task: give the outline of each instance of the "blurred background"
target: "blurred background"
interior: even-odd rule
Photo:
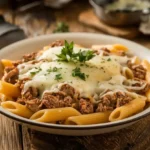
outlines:
[[[133,39],[137,39],[141,40],[146,39],[150,41],[150,0],[0,0],[0,48],[1,48],[11,43],[25,38],[32,37],[45,34],[53,34],[63,32],[90,32],[107,34],[135,40]]]

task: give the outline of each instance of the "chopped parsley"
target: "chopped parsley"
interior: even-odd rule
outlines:
[[[81,51],[81,49],[78,53],[74,53],[73,51],[74,43],[72,42],[69,44],[65,39],[65,44],[61,51],[61,52],[62,53],[57,55],[58,59],[58,61],[62,61],[71,62],[69,61],[76,62],[83,62],[87,61],[91,59],[95,56],[94,53],[94,51],[89,50],[85,51]]]
[[[107,61],[111,61],[111,58],[108,58]]]
[[[90,75],[86,75],[87,79],[89,76]]]
[[[35,71],[30,72],[30,73],[32,76],[40,72],[42,69],[40,68],[35,67],[35,69],[38,69]]]
[[[55,74],[55,80],[59,81],[59,80],[63,79],[62,78],[61,74],[57,74],[56,76]]]
[[[76,67],[76,68],[72,70],[72,76],[74,77],[78,77],[83,80],[87,79],[86,78],[86,77],[85,73],[82,73],[80,68]],[[88,78],[88,75],[87,76]]]
[[[69,32],[69,27],[66,23],[62,22],[58,22],[56,28],[53,32],[54,33],[60,33],[65,32]]]
[[[51,68],[47,69],[48,74],[49,73],[53,72],[57,72],[59,70],[63,68],[59,68],[55,67],[53,68]]]

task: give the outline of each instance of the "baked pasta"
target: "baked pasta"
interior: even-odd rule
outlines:
[[[0,94],[1,106],[5,109],[17,115],[37,121],[43,122],[60,124],[81,125],[95,124],[116,121],[129,117],[142,111],[150,101],[150,90],[149,86],[150,82],[150,63],[146,60],[141,60],[136,56],[132,55],[128,48],[120,44],[108,45],[92,45],[89,49],[76,44],[65,41],[57,41],[37,52],[29,54],[23,56],[21,60],[13,61],[4,59],[0,61],[4,67],[4,73],[0,83]]]

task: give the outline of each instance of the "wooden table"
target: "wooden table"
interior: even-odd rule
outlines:
[[[150,150],[150,116],[144,118],[137,123],[129,127],[116,132],[101,135],[80,137],[70,137],[64,136],[54,135],[43,133],[29,129],[16,123],[9,119],[1,115],[0,116],[0,150]],[[70,27],[70,32],[92,32],[101,33],[99,30],[93,29],[81,24],[77,21],[79,13],[86,9],[90,8],[89,4],[85,1],[80,2],[76,1],[69,5],[69,7],[64,8],[61,10],[53,10],[41,7],[38,10],[34,9],[30,11],[22,13],[18,13],[9,11],[4,13],[5,19],[10,22],[18,25],[24,29],[28,36],[28,37],[51,33],[55,27],[57,21],[64,21],[68,23]],[[141,35],[141,36],[132,40],[139,43],[149,48],[150,48],[150,37]]]

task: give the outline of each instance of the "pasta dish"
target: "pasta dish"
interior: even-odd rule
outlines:
[[[150,77],[149,79],[150,71],[150,63],[146,60],[142,60],[136,56],[133,55],[125,46],[120,44],[106,45],[93,45],[88,48],[78,45],[73,42],[61,41],[56,41],[39,51],[24,55],[21,60],[11,61],[13,60],[2,59],[1,62],[4,68],[3,76],[0,81],[0,103],[1,107],[17,115],[36,121],[50,123],[72,125],[82,125],[95,124],[116,121],[129,117],[142,111],[147,107],[150,101]]]

